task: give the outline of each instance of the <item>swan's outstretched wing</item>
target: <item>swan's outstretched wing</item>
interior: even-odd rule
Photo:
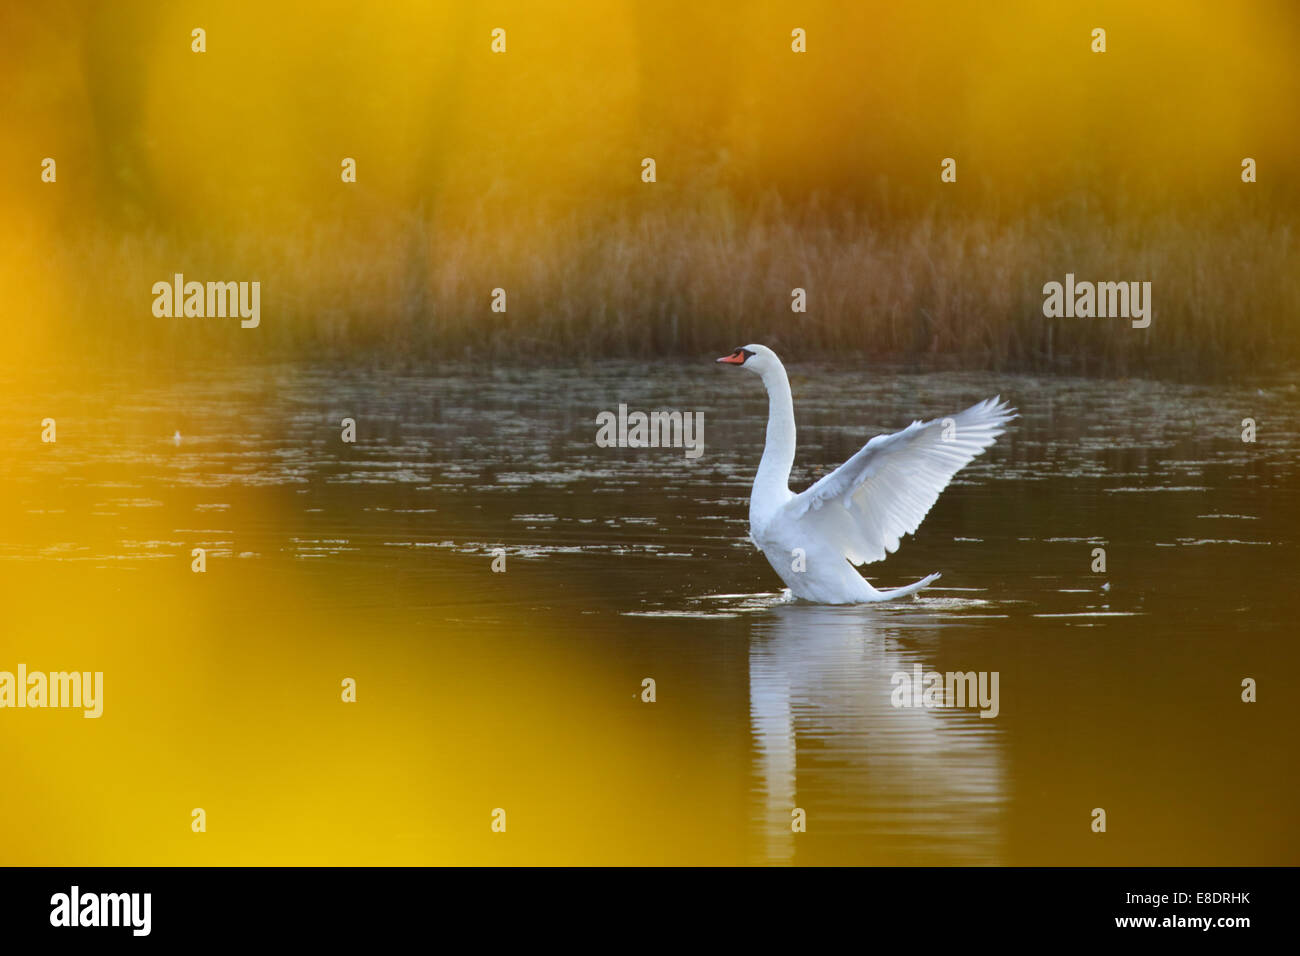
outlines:
[[[879,561],[898,548],[901,536],[914,533],[954,474],[990,446],[1016,411],[998,397],[981,402],[951,417],[924,422],[917,421],[899,432],[875,437],[838,469],[828,474],[783,506],[781,518],[814,527],[816,533],[835,542],[854,565]]]

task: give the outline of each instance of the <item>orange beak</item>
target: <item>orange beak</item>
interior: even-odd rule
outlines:
[[[747,356],[739,349],[732,354],[716,359],[716,363],[742,365],[745,361]]]

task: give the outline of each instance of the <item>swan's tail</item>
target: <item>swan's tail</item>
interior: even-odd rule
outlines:
[[[940,578],[942,574],[935,572],[918,581],[906,586],[890,589],[881,590],[877,592],[880,596],[877,600],[886,601],[908,596],[916,593]]]

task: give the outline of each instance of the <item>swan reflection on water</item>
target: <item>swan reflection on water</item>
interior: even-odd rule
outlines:
[[[756,862],[847,862],[885,864],[995,864],[1000,862],[999,816],[1006,800],[1005,770],[997,719],[981,719],[977,709],[895,707],[891,700],[895,673],[940,670],[925,653],[936,649],[944,620],[916,606],[883,614],[879,606],[839,608],[787,603],[755,617],[749,656],[750,714],[754,744]],[[797,807],[806,811],[807,833],[794,833],[792,812]]]

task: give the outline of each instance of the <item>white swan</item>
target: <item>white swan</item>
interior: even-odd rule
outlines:
[[[938,572],[907,586],[880,591],[870,585],[852,566],[879,561],[897,549],[902,535],[914,532],[955,473],[992,444],[1016,411],[998,398],[986,400],[948,418],[914,423],[899,432],[875,437],[845,463],[796,496],[787,487],[795,450],[795,425],[791,392],[785,369],[776,354],[764,345],[750,344],[716,360],[760,374],[770,400],[765,446],[750,499],[750,537],[796,597],[817,603],[838,604],[885,601],[913,594],[939,578]]]

